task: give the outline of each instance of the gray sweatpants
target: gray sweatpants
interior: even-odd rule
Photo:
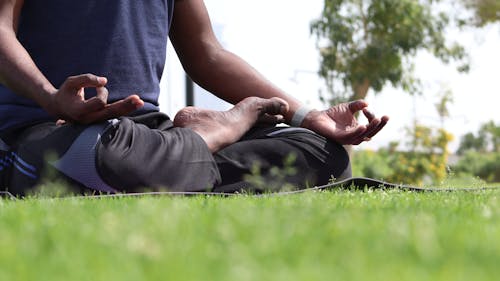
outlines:
[[[7,190],[14,194],[22,195],[31,188],[44,181],[47,175],[67,180],[82,191],[88,190],[108,193],[125,192],[136,192],[148,190],[189,191],[211,191],[232,192],[246,190],[263,191],[267,189],[266,180],[272,181],[277,176],[276,169],[293,169],[292,173],[284,172],[279,176],[279,180],[293,185],[297,188],[327,183],[330,178],[342,179],[351,176],[349,158],[343,147],[305,129],[285,127],[255,127],[237,142],[212,155],[201,137],[190,129],[174,127],[167,115],[156,112],[134,117],[126,117],[88,126],[71,124],[59,126],[52,122],[39,124],[17,131],[14,138],[11,133],[9,139],[4,143],[0,153],[0,178],[3,190]],[[258,166],[258,176],[265,180],[263,185],[256,186],[254,181],[249,181],[247,175],[254,173]],[[292,161],[285,161],[293,155]]]

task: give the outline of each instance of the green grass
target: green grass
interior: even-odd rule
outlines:
[[[0,280],[420,280],[498,280],[500,272],[500,190],[478,192],[420,193],[393,191],[349,191],[315,192],[286,196],[270,196],[262,197],[240,196],[227,198],[215,197],[156,197],[89,199],[76,198],[52,199],[0,200]]]

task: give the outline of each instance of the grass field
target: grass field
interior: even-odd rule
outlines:
[[[500,191],[418,193],[395,191],[344,191],[312,192],[287,196],[187,197],[154,197],[91,199],[86,198],[6,200],[0,200],[0,280],[453,280],[497,280],[500,273]]]

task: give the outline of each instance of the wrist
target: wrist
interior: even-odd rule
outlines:
[[[292,117],[290,121],[290,125],[294,127],[301,127],[306,117],[313,109],[310,107],[305,105],[301,105],[295,112]]]
[[[37,93],[35,98],[34,99],[40,106],[50,114],[54,114],[54,108],[55,104],[54,103],[54,99],[57,93],[58,89],[57,89],[51,85],[46,87],[42,87],[42,90],[38,93]]]

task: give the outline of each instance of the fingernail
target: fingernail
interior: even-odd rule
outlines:
[[[103,77],[98,77],[98,82],[101,84],[106,84],[107,82],[107,78]]]

